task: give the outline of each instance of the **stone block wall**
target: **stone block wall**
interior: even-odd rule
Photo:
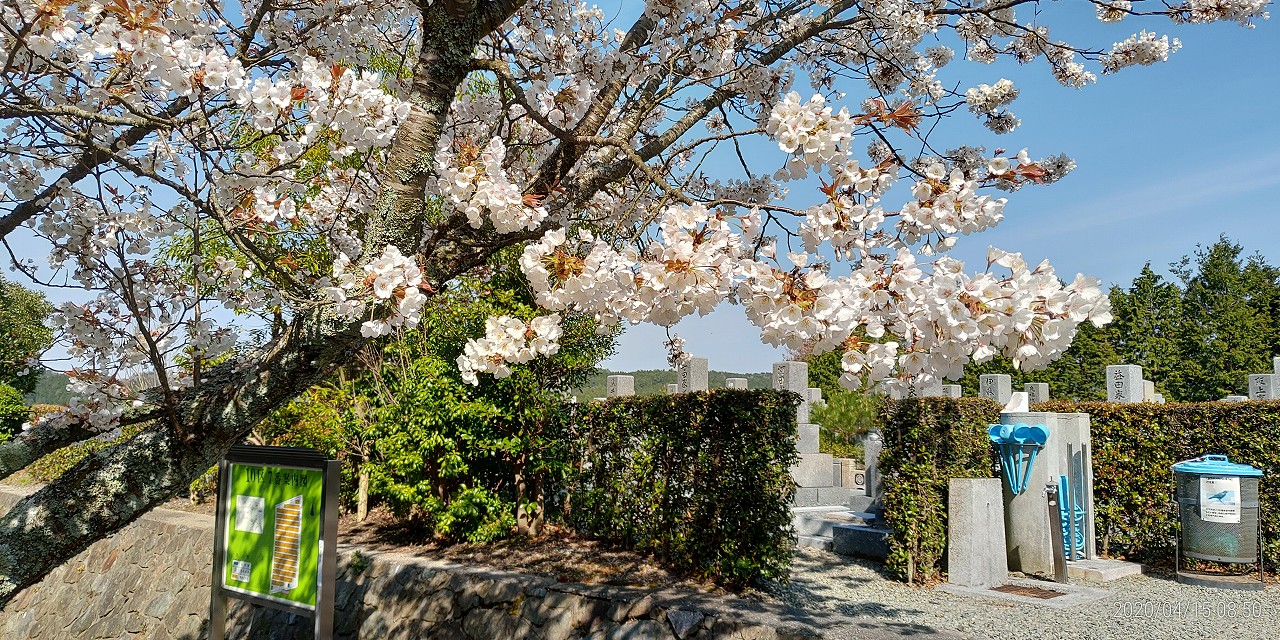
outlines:
[[[162,640],[200,637],[208,617],[212,548],[212,518],[168,510],[157,510],[117,534],[93,544],[68,563],[53,571],[44,581],[21,592],[0,614],[0,638],[37,640],[68,639],[114,639]],[[7,510],[33,489],[0,487],[0,509]]]
[[[741,599],[684,591],[655,591],[634,588],[559,582],[553,579],[427,559],[403,553],[365,551],[344,545],[339,548],[335,638],[390,640],[417,638],[502,640],[522,638],[612,640],[680,640],[718,638],[802,639],[839,638],[887,639],[914,635],[918,629],[820,612],[810,612]],[[116,534],[98,542],[24,592],[0,612],[0,638],[42,640],[76,639],[193,640],[207,637],[213,532],[212,517],[158,509]],[[311,619],[233,602],[228,627],[230,639],[290,640],[312,638]],[[0,509],[7,509],[30,490],[0,485]]]

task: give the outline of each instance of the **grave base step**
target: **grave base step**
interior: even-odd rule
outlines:
[[[835,505],[846,510],[865,504],[869,505],[870,500],[857,489],[842,487],[802,487],[797,488],[793,503],[794,507],[807,507]]]
[[[832,527],[833,552],[843,555],[847,555],[875,560],[885,560],[889,554],[888,537],[892,530],[862,524],[837,524]]]

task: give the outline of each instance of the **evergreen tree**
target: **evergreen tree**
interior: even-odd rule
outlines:
[[[1171,267],[1181,280],[1184,290],[1179,341],[1182,363],[1168,383],[1177,399],[1187,401],[1208,401],[1232,394],[1246,394],[1247,373],[1271,370],[1269,356],[1275,346],[1267,343],[1270,322],[1250,301],[1251,278],[1247,278],[1240,256],[1242,247],[1223,237],[1207,249],[1198,247],[1193,258],[1187,256]]]
[[[41,355],[52,343],[53,331],[42,323],[53,309],[42,294],[28,289],[18,284],[9,282],[0,275],[0,384],[10,385],[21,393],[29,393],[36,387],[41,367],[27,367],[27,359]]]
[[[1182,325],[1182,291],[1176,283],[1167,281],[1152,270],[1148,261],[1126,293],[1114,286],[1111,294],[1113,321],[1109,333],[1117,360],[1105,364],[1135,364],[1143,367],[1145,378],[1153,381],[1162,392],[1168,388],[1173,378],[1178,377],[1182,358],[1179,332]]]

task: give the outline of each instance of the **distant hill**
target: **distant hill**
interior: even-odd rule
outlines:
[[[581,401],[589,401],[598,397],[606,397],[606,380],[608,375],[630,375],[635,377],[635,395],[656,395],[665,393],[667,384],[673,384],[677,381],[675,372],[671,370],[646,370],[630,372],[616,372],[600,369],[585,384],[571,392]],[[710,371],[708,375],[709,388],[725,388],[725,378],[736,377],[747,378],[749,389],[772,388],[772,373],[738,373],[718,371]]]
[[[69,379],[67,375],[61,372],[45,371],[38,380],[35,390],[31,393],[25,395],[24,400],[29,404],[42,404],[65,405],[69,403],[71,395],[66,389]]]

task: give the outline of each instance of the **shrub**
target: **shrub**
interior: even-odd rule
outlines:
[[[9,436],[17,433],[21,430],[21,426],[30,419],[30,409],[26,406],[20,393],[12,387],[6,384],[0,383],[0,434],[5,440]]]
[[[798,459],[794,447],[796,393],[767,390],[716,390],[682,395],[617,398],[581,406],[574,425],[579,430],[578,455],[582,467],[570,478],[567,522],[578,531],[652,553],[673,570],[709,578],[729,588],[740,588],[762,579],[786,579],[792,549],[790,504],[795,490],[788,468]]]
[[[1179,404],[1049,403],[1035,406],[1037,410],[1090,413],[1093,448],[1095,519],[1102,552],[1144,562],[1172,563],[1175,551],[1178,514],[1170,503],[1174,492],[1171,464],[1210,453],[1227,455],[1232,462],[1250,464],[1264,471],[1259,488],[1266,564],[1273,567],[1280,561],[1280,401],[1252,401],[1237,403],[1212,402]]]
[[[885,402],[879,416],[884,443],[878,465],[882,475],[884,518],[891,530],[886,568],[891,575],[909,582],[927,583],[940,577],[947,537],[947,506],[949,479],[957,477],[982,478],[997,477],[998,460],[987,436],[987,425],[998,419],[1000,406],[993,401],[973,398],[921,398]]]
[[[837,457],[862,460],[864,451],[862,440],[878,423],[881,400],[876,396],[841,390],[824,397],[824,403],[813,406],[811,417],[813,421],[821,426],[819,434],[819,452],[829,453]]]

